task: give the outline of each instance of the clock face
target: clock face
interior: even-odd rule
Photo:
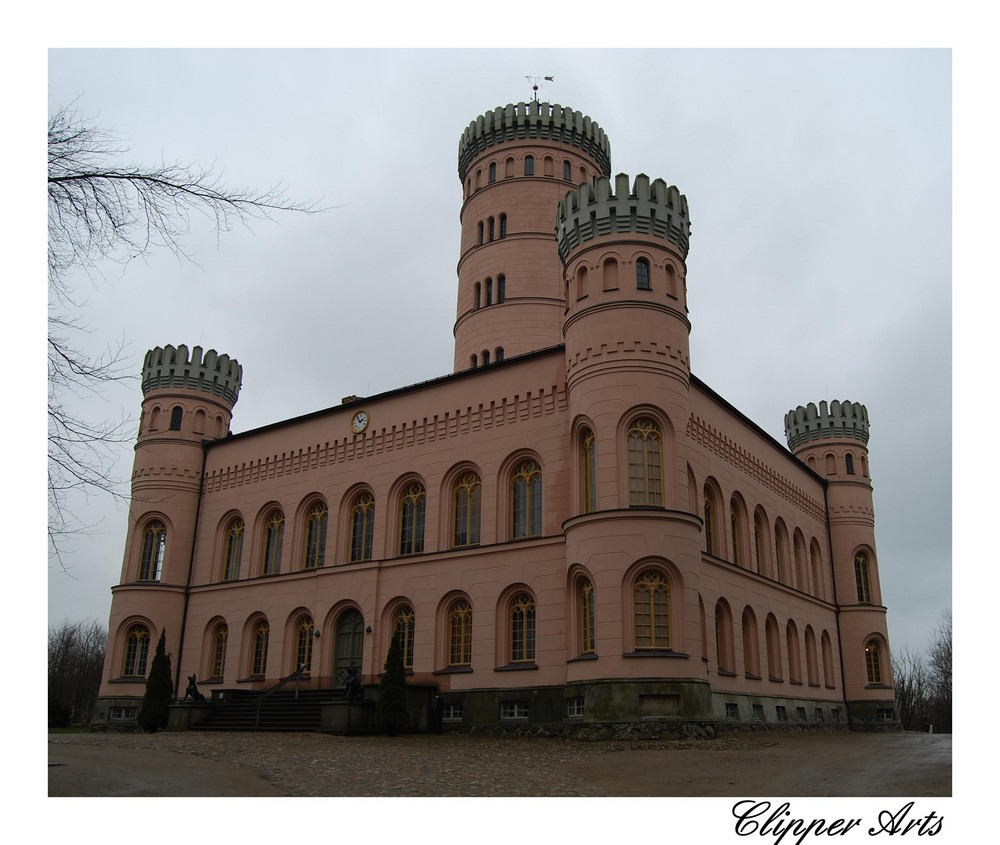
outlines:
[[[367,412],[362,410],[355,413],[352,419],[351,425],[354,433],[361,433],[368,427],[369,419]]]

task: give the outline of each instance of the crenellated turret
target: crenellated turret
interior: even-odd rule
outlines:
[[[874,507],[868,457],[869,421],[867,408],[858,402],[835,401],[796,407],[785,415],[785,431],[789,447],[796,456],[827,481],[827,507],[835,593],[843,654],[845,695],[852,724],[866,724],[880,719],[880,712],[891,710],[894,703],[885,605],[882,601],[875,537]]]
[[[819,439],[855,439],[866,445],[869,438],[869,423],[867,408],[859,403],[835,400],[829,404],[825,401],[821,401],[818,408],[815,403],[810,403],[806,406],[800,406],[785,415],[785,430],[789,448],[794,451],[800,446]]]
[[[584,242],[598,236],[629,233],[652,235],[668,241],[678,249],[682,258],[686,259],[689,245],[690,227],[687,200],[675,186],[668,186],[661,178],[652,181],[644,174],[638,174],[631,189],[627,174],[617,174],[613,192],[608,178],[599,178],[595,184],[581,184],[577,190],[568,194],[559,204],[558,213],[557,238],[560,258],[565,262],[570,252]]]
[[[459,176],[463,181],[473,161],[490,147],[527,139],[549,140],[577,147],[595,161],[603,173],[610,173],[610,142],[604,130],[595,122],[580,112],[557,104],[534,101],[497,107],[472,121],[463,134],[459,143],[458,166]]]
[[[561,264],[553,237],[556,205],[570,187],[606,176],[610,168],[610,146],[604,131],[591,119],[574,110],[555,104],[533,102],[501,106],[475,119],[463,133],[459,143],[458,168],[464,191],[457,316],[455,324],[455,371],[473,368],[561,343],[563,300]]]
[[[237,361],[224,354],[220,356],[213,348],[203,353],[201,346],[195,346],[189,355],[186,345],[175,347],[168,345],[150,350],[146,353],[143,366],[142,389],[144,394],[160,388],[180,388],[199,391],[222,397],[229,405],[234,405],[238,399],[242,378],[242,367]]]

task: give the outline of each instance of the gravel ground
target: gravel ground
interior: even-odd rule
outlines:
[[[734,734],[719,739],[618,743],[460,735],[383,737],[345,737],[320,734],[190,732],[49,734],[49,795],[224,795],[473,797],[577,796],[864,795],[951,795],[951,736],[916,734]],[[122,780],[122,773],[130,765],[139,771]],[[497,777],[502,772],[518,772],[517,778]],[[226,782],[227,770],[236,781]],[[175,758],[168,753],[197,759]]]

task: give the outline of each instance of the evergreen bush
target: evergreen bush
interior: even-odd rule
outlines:
[[[165,629],[160,636],[147,680],[145,693],[137,718],[140,727],[151,733],[167,726],[168,710],[173,694],[170,657],[165,653]]]

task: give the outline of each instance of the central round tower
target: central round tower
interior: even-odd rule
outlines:
[[[510,357],[561,344],[564,303],[561,263],[554,238],[554,209],[570,188],[610,175],[610,146],[604,131],[587,116],[563,106],[535,101],[502,106],[475,119],[464,132],[459,144],[458,173],[463,185],[462,223],[454,363],[455,371],[478,367]]]

